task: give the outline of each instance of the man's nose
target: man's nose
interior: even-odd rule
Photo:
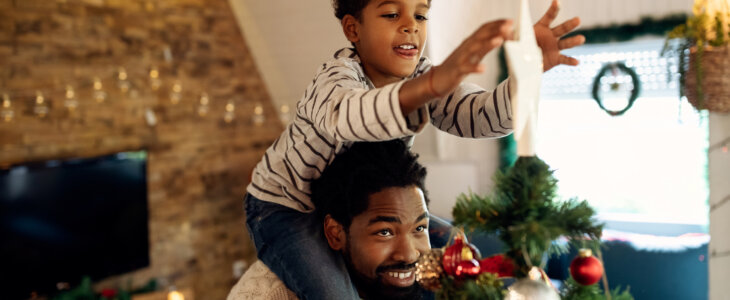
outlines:
[[[415,238],[408,236],[402,236],[399,240],[394,252],[391,258],[396,261],[402,261],[406,263],[412,263],[417,261],[421,254],[421,250],[418,246],[418,242]]]

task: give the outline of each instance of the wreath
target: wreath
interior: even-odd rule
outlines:
[[[633,69],[620,62],[615,62],[613,63],[609,63],[603,66],[596,76],[593,82],[592,92],[592,96],[602,110],[606,111],[610,116],[620,116],[630,109],[639,95],[641,90],[639,77]],[[633,85],[626,107],[620,110],[609,110],[603,105],[603,101],[599,93],[600,89],[601,79],[610,71],[614,76],[618,70],[620,70],[626,73],[631,77]],[[611,88],[615,90],[618,89],[619,83],[614,83]]]

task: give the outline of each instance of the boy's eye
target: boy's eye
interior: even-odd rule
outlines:
[[[424,232],[428,230],[426,229],[428,229],[426,225],[420,225],[422,226],[418,226],[416,229],[417,232]]]
[[[391,235],[393,235],[390,229],[384,229],[377,232],[376,231],[376,235],[383,237],[393,236]]]
[[[394,19],[398,17],[398,14],[394,13],[389,13],[391,14],[388,14],[380,15],[385,18]]]
[[[416,19],[420,21],[426,21],[429,19],[424,15],[416,15]]]

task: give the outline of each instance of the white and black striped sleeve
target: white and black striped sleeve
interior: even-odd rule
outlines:
[[[491,137],[499,137],[507,135],[512,132],[512,116],[509,92],[509,79],[499,84],[493,91],[487,91],[474,84],[462,83],[454,92],[443,98],[429,103],[429,111],[432,124],[441,130],[457,136],[474,138]]]
[[[404,81],[398,82],[374,89],[365,89],[364,81],[353,68],[343,65],[327,66],[318,76],[310,89],[310,94],[305,97],[306,101],[301,110],[317,129],[330,135],[339,142],[360,141],[375,141],[388,140],[416,134],[424,127],[427,119],[427,113],[425,109],[418,110],[406,118],[401,112],[399,100],[399,91]],[[414,121],[421,119],[420,123]]]

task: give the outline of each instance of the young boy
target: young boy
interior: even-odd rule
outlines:
[[[349,278],[342,258],[330,250],[322,235],[322,227],[312,212],[315,208],[310,198],[310,183],[317,178],[338,153],[345,151],[354,141],[378,141],[402,139],[411,145],[414,136],[430,121],[441,130],[463,137],[499,137],[509,134],[512,129],[508,79],[489,93],[475,85],[461,82],[468,74],[484,71],[485,67],[479,63],[488,52],[497,47],[512,36],[512,21],[500,20],[484,24],[469,37],[439,66],[433,66],[427,58],[421,56],[426,42],[427,20],[430,0],[333,0],[336,18],[340,19],[344,34],[355,47],[338,50],[333,59],[323,64],[297,105],[296,118],[267,151],[255,170],[245,201],[248,227],[260,258],[301,299],[358,299],[358,295]],[[545,71],[559,64],[578,65],[576,60],[560,54],[560,50],[580,45],[585,39],[581,36],[565,39],[559,38],[579,25],[577,17],[551,29],[549,24],[557,17],[558,3],[554,0],[544,17],[535,26],[536,37],[543,51]],[[402,261],[409,265],[415,261]]]

